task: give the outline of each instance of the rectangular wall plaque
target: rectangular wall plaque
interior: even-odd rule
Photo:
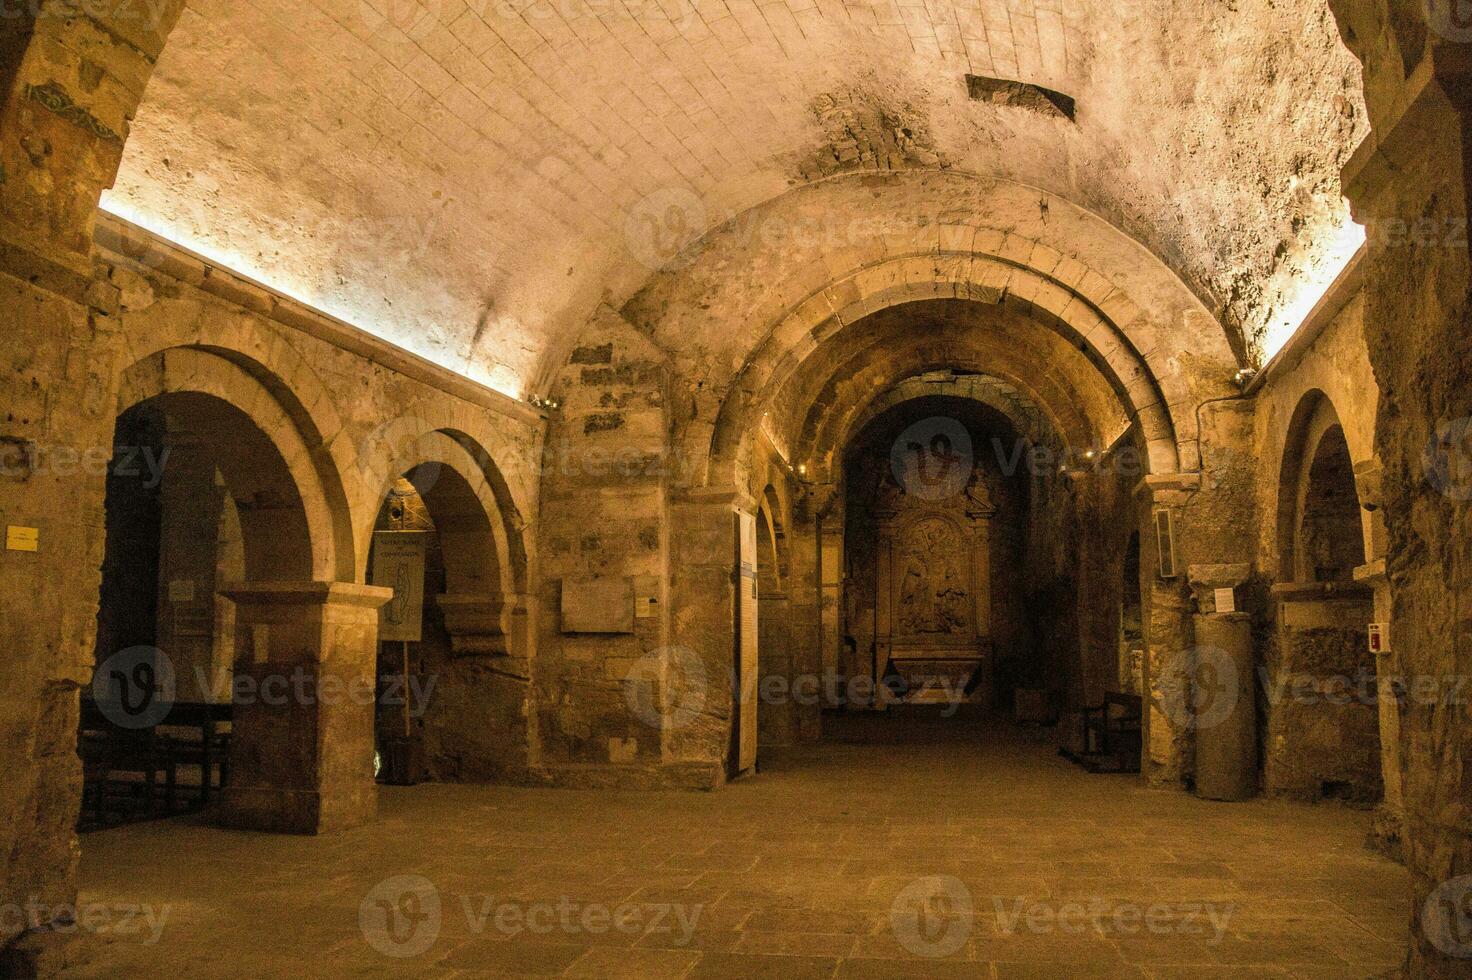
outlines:
[[[630,633],[634,632],[635,598],[633,582],[629,577],[617,576],[587,578],[567,578],[563,580],[561,592],[561,632],[566,633]]]
[[[1214,592],[1215,604],[1217,613],[1229,613],[1236,612],[1235,597],[1235,591],[1231,588],[1216,588]]]
[[[37,552],[39,548],[39,528],[32,527],[9,525],[6,530],[6,550],[24,552]]]

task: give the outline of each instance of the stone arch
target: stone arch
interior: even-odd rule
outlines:
[[[819,344],[867,314],[909,302],[953,298],[1004,306],[1048,326],[1084,349],[1117,393],[1144,438],[1150,473],[1172,473],[1183,468],[1184,447],[1178,446],[1177,430],[1164,391],[1144,358],[1132,348],[1125,334],[1088,301],[1031,270],[988,256],[971,256],[963,263],[953,256],[896,256],[857,270],[803,302],[774,327],[731,385],[708,434],[699,426],[689,426],[685,449],[691,460],[708,460],[704,481],[712,485],[733,479],[738,463],[750,453],[754,430],[750,422],[760,410],[761,394],[780,386]],[[906,281],[906,263],[921,259],[927,275],[916,281]],[[1189,463],[1194,467],[1196,447],[1190,446]]]
[[[1276,534],[1280,581],[1305,582],[1321,581],[1320,572],[1336,567],[1332,581],[1351,581],[1353,568],[1365,563],[1365,520],[1346,433],[1331,399],[1320,389],[1311,389],[1302,396],[1290,421],[1279,472]],[[1324,546],[1343,556],[1349,564],[1337,560],[1320,568],[1314,565],[1307,538],[1314,537]],[[1315,522],[1329,521],[1333,526],[1314,531]]]
[[[1270,793],[1310,800],[1342,797],[1361,802],[1379,802],[1396,776],[1393,757],[1383,754],[1382,731],[1397,713],[1374,654],[1366,649],[1365,626],[1374,616],[1374,588],[1356,578],[1365,561],[1365,520],[1349,445],[1335,405],[1323,390],[1315,388],[1303,394],[1292,415],[1281,461],[1277,503],[1276,664],[1280,678],[1311,677],[1321,684],[1344,683],[1357,692],[1377,685],[1382,696],[1378,704],[1363,697],[1286,698],[1268,707],[1264,783]]]
[[[831,470],[833,451],[867,404],[904,381],[936,372],[950,372],[958,385],[974,387],[973,376],[986,375],[1009,392],[1005,399],[1027,401],[1029,408],[1000,408],[1020,421],[1020,431],[1037,422],[1058,434],[1062,442],[1084,448],[1111,444],[1130,423],[1114,392],[1080,352],[1056,335],[1022,325],[1015,318],[971,320],[978,315],[963,304],[943,300],[939,303],[895,306],[850,328],[811,357],[774,398],[787,420],[794,459],[819,472],[825,460]],[[918,331],[903,329],[913,319]]]
[[[1012,309],[1080,344],[1116,389],[1147,440],[1151,472],[1194,471],[1199,459],[1192,405],[1204,397],[1231,393],[1231,372],[1241,365],[1241,349],[1194,293],[1158,258],[1113,225],[1058,196],[1016,182],[965,173],[900,173],[838,176],[788,191],[706,233],[673,268],[657,273],[621,309],[622,316],[669,352],[678,372],[711,379],[690,397],[690,415],[676,435],[678,450],[690,462],[693,487],[735,485],[730,461],[746,452],[743,436],[766,395],[828,335],[886,306],[924,299],[960,298]],[[751,248],[751,227],[796,228],[824,213],[885,213],[881,226],[799,248],[780,239]],[[728,307],[752,329],[716,336],[711,326]]]
[[[325,488],[338,522],[335,532],[343,542],[355,542],[353,531],[361,519],[352,492],[357,450],[327,385],[281,330],[263,318],[210,300],[163,298],[141,309],[122,313],[124,352],[131,364],[172,349],[201,350],[236,366],[265,388],[299,432]],[[349,556],[355,569],[366,563],[366,553],[360,550]]]
[[[817,444],[843,445],[871,419],[903,401],[930,396],[963,398],[985,404],[1011,419],[1021,435],[1036,443],[1050,437],[1060,438],[1046,414],[1028,397],[1006,381],[989,375],[954,376],[949,380],[931,381],[919,376],[913,376],[893,385],[877,398],[863,405],[829,416],[820,432],[837,433],[828,439],[821,435],[813,441]]]
[[[521,529],[507,518],[495,482],[500,475],[479,443],[460,432],[412,427],[395,429],[378,440],[382,455],[366,463],[370,471],[381,476],[381,508],[395,495],[412,499],[416,529],[431,532],[423,630],[417,647],[416,670],[437,679],[436,693],[418,717],[404,726],[415,726],[424,746],[424,764],[431,779],[455,782],[495,781],[520,778],[527,768],[528,738],[525,723],[532,638],[525,587],[526,563]],[[383,519],[382,510],[365,530],[364,552]]]
[[[902,403],[924,398],[954,398],[983,405],[995,411],[1010,422],[1021,444],[1007,447],[1009,453],[1015,453],[1017,461],[1025,461],[1027,452],[1037,445],[1048,445],[1056,451],[1067,442],[1052,426],[1048,417],[1023,394],[995,378],[979,376],[939,383],[910,379],[895,386],[869,403],[856,405],[841,413],[835,413],[826,429],[834,434],[823,443],[833,447],[823,461],[828,473],[833,473],[844,447],[855,441],[871,422]]]
[[[129,363],[141,362],[158,353],[176,348],[199,349],[229,362],[252,376],[271,393],[312,451],[314,465],[325,473],[348,474],[355,463],[356,447],[348,437],[334,397],[313,367],[275,326],[265,319],[204,300],[162,299],[142,309],[122,313],[125,354]],[[333,487],[334,506],[351,509],[345,481],[337,477],[327,481]]]
[[[364,444],[378,449],[377,456],[360,458],[368,491],[380,504],[396,480],[407,475],[420,493],[439,529],[443,518],[448,520],[454,540],[446,542],[447,575],[452,557],[461,565],[461,583],[480,591],[482,586],[491,586],[504,595],[522,595],[526,592],[528,567],[524,527],[506,479],[482,444],[461,431],[429,427],[433,424],[423,418],[403,416],[379,427]],[[373,507],[369,519],[358,527],[360,551],[366,556],[378,510]],[[464,527],[466,533],[458,534],[452,529]]]
[[[335,470],[327,465],[315,434],[303,433],[277,393],[289,389],[256,362],[251,370],[213,350],[196,347],[178,347],[161,350],[133,364],[120,378],[117,415],[147,401],[160,398],[187,399],[196,411],[212,412],[211,405],[229,406],[224,412],[203,416],[217,437],[227,431],[241,434],[245,441],[218,456],[228,482],[257,488],[257,492],[299,501],[308,557],[305,562],[290,559],[290,573],[266,572],[270,562],[258,552],[253,558],[247,534],[247,569],[251,578],[310,578],[323,581],[353,581],[354,549],[346,497]]]

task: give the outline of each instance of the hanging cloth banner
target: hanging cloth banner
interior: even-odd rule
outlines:
[[[418,531],[375,531],[371,577],[371,585],[393,588],[394,598],[380,609],[379,641],[421,641],[428,532]]]

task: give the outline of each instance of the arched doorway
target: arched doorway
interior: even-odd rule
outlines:
[[[1010,704],[1013,687],[1041,682],[1050,672],[1037,658],[1026,621],[1021,575],[1030,486],[1022,471],[1007,472],[993,448],[1001,445],[1003,460],[1020,437],[1010,421],[988,405],[949,397],[921,397],[884,410],[856,433],[844,452],[844,629],[857,651],[856,668],[876,690],[876,702]]]
[[[252,829],[313,833],[359,823],[373,815],[371,650],[382,591],[332,580],[340,559],[351,565],[337,532],[344,515],[334,515],[329,491],[303,436],[260,381],[241,366],[201,351],[175,350],[149,357],[125,374],[105,497],[105,534],[93,683],[85,691],[79,742],[86,778],[81,820],[84,828],[208,807],[219,822]]]
[[[377,729],[382,775],[392,782],[442,781],[479,782],[524,777],[528,763],[527,718],[530,678],[526,603],[519,588],[524,570],[519,530],[508,519],[496,491],[489,457],[444,431],[415,434],[411,446],[400,446],[396,465],[408,465],[385,490],[373,528],[368,567],[371,581],[399,589],[399,605],[412,602],[414,609],[385,606],[378,659],[380,697]]]
[[[1276,585],[1278,627],[1266,653],[1264,779],[1267,792],[1308,800],[1337,799],[1365,805],[1379,802],[1383,793],[1377,666],[1365,638],[1365,626],[1374,618],[1373,589],[1355,580],[1355,571],[1366,564],[1364,524],[1349,446],[1334,407],[1322,393],[1310,392],[1300,404],[1291,422],[1279,489],[1278,532],[1280,581]]]

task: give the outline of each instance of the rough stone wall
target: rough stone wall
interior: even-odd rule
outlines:
[[[1471,674],[1466,636],[1472,510],[1463,484],[1465,419],[1472,415],[1472,327],[1468,313],[1469,259],[1466,243],[1467,194],[1465,104],[1448,101],[1433,73],[1423,71],[1402,85],[1428,84],[1421,93],[1398,92],[1394,105],[1371,106],[1380,147],[1394,147],[1404,125],[1438,136],[1417,141],[1418,154],[1392,175],[1382,173],[1373,159],[1349,190],[1358,216],[1368,224],[1370,244],[1366,273],[1365,333],[1371,362],[1383,395],[1374,441],[1382,463],[1389,550],[1388,572],[1393,600],[1391,637],[1405,674],[1444,679]],[[1408,827],[1407,863],[1415,876],[1414,941],[1409,964],[1413,976],[1458,977],[1464,967],[1431,939],[1424,901],[1443,883],[1472,872],[1472,807],[1468,807],[1469,761],[1472,757],[1472,722],[1465,710],[1411,701],[1402,715],[1401,756]],[[1362,35],[1367,62],[1379,63],[1384,52],[1380,37]],[[1417,222],[1446,233],[1407,237],[1405,229]]]
[[[1048,689],[1060,706],[1076,705],[1082,698],[1078,627],[1079,605],[1079,498],[1066,475],[1056,472],[1053,466],[1029,467],[1028,515],[1025,521],[1025,556],[1023,561],[1024,603],[1034,634],[1033,658],[1002,669],[1002,677],[1011,672],[1016,686]]]
[[[1093,472],[1086,474],[1079,489],[1084,495],[1085,519],[1078,531],[1080,541],[1079,648],[1082,703],[1093,705],[1101,703],[1104,693],[1121,691],[1125,558],[1130,532],[1135,529],[1134,487],[1144,475],[1139,464],[1140,452],[1132,439],[1123,440],[1115,453],[1105,455]]]
[[[503,509],[493,516],[518,540],[521,515],[534,513],[541,424],[534,410],[507,408],[489,392],[478,403],[456,393],[462,381],[372,347],[344,348],[272,317],[297,315],[259,288],[231,280],[176,252],[138,249],[129,254],[97,253],[84,304],[5,276],[4,354],[9,368],[4,426],[5,470],[0,485],[0,517],[5,523],[40,528],[39,552],[5,552],[0,577],[11,593],[41,596],[48,606],[37,616],[8,604],[0,614],[0,633],[23,654],[3,675],[0,720],[9,743],[23,748],[8,756],[5,783],[5,901],[65,902],[74,896],[80,778],[76,747],[78,689],[90,683],[105,527],[103,508],[107,462],[113,455],[122,371],[155,350],[205,348],[270,371],[272,390],[320,422],[334,420],[313,450],[344,490],[328,520],[341,529],[338,569],[349,579],[366,574],[367,542],[390,474],[424,451],[435,428],[453,429],[486,454],[504,482]],[[511,757],[525,754],[528,689],[524,679],[513,701],[515,745],[496,747]],[[521,557],[503,556],[512,590],[536,571],[520,540]],[[263,421],[271,417],[258,389],[246,386],[227,393]],[[532,651],[514,650],[525,664]]]
[[[8,596],[37,596],[35,603],[0,603],[0,633],[8,652],[0,672],[0,738],[7,748],[0,766],[0,903],[13,908],[31,899],[52,904],[75,899],[78,848],[74,831],[82,778],[75,750],[78,686],[86,681],[103,544],[99,519],[105,479],[70,468],[37,470],[30,446],[41,445],[111,446],[110,358],[89,348],[114,329],[89,300],[92,216],[99,193],[114,177],[132,115],[181,4],[163,3],[148,20],[64,15],[62,3],[13,10],[0,36],[0,264],[0,400],[0,446],[6,465],[0,477],[0,523],[40,526],[44,548],[34,553],[6,552],[0,562],[0,586]],[[0,932],[0,956],[34,959],[37,950],[10,950],[18,924],[11,917]]]
[[[1387,571],[1393,600],[1390,637],[1403,673],[1442,681],[1471,673],[1466,640],[1471,494],[1466,493],[1465,419],[1472,415],[1472,310],[1468,297],[1472,274],[1467,245],[1468,181],[1467,77],[1462,69],[1467,39],[1449,16],[1450,5],[1425,6],[1406,0],[1330,0],[1345,42],[1363,63],[1372,133],[1347,171],[1346,190],[1358,220],[1367,224],[1365,339],[1382,399],[1375,432],[1388,545]],[[1465,907],[1428,900],[1443,884],[1472,873],[1472,813],[1467,794],[1472,743],[1472,716],[1445,705],[1412,703],[1402,715],[1399,742],[1407,820],[1406,860],[1415,877],[1409,975],[1442,978],[1465,975],[1465,958],[1454,958],[1445,927],[1427,916],[1460,908],[1465,941]],[[1400,149],[1411,147],[1414,155],[1398,161]]]
[[[539,698],[535,756],[548,778],[621,782],[691,782],[707,785],[718,780],[723,751],[684,753],[677,747],[697,731],[714,746],[729,719],[728,662],[705,661],[696,630],[672,626],[673,531],[667,485],[683,461],[670,451],[667,416],[670,384],[667,362],[654,346],[613,311],[605,308],[588,325],[552,389],[562,404],[548,439],[541,514],[543,624],[535,683]],[[573,607],[606,622],[605,628],[576,633],[566,615]],[[719,632],[729,644],[732,619]],[[729,542],[721,557],[731,558]]]
[[[1395,646],[1378,660],[1366,654],[1365,624],[1388,614],[1389,588],[1378,572],[1361,587],[1377,593],[1373,600],[1340,597],[1331,601],[1302,593],[1262,594],[1263,614],[1258,632],[1257,685],[1264,790],[1317,799],[1326,783],[1351,783],[1353,798],[1373,801],[1384,790],[1386,803],[1399,820],[1398,776],[1399,753],[1394,744],[1399,706],[1376,679],[1390,683],[1400,674]],[[1298,497],[1316,432],[1309,431],[1310,418],[1326,412],[1341,427],[1358,480],[1354,513],[1340,516],[1356,532],[1339,546],[1363,552],[1366,564],[1359,576],[1385,555],[1381,512],[1360,512],[1360,504],[1378,503],[1378,485],[1365,484],[1364,473],[1375,468],[1374,433],[1381,400],[1365,344],[1365,297],[1361,269],[1348,274],[1344,295],[1307,343],[1291,348],[1254,395],[1257,408],[1253,443],[1257,450],[1257,563],[1264,587],[1292,583],[1297,577],[1283,546],[1296,535]],[[1384,739],[1384,760],[1362,756]],[[1338,679],[1351,682],[1347,697]]]
[[[1333,798],[1362,803],[1378,803],[1383,794],[1378,715],[1374,702],[1367,703],[1359,688],[1337,684],[1335,678],[1375,678],[1375,657],[1367,652],[1362,625],[1349,626],[1294,629],[1283,633],[1281,661],[1263,682],[1269,686],[1263,783],[1267,792],[1307,800]]]
[[[1107,691],[1119,691],[1123,563],[1129,534],[1137,525],[1134,488],[1144,474],[1142,452],[1132,435],[1108,452],[1095,449],[1092,460],[1075,446],[1066,457],[1049,455],[1043,465],[1030,465],[1029,515],[1022,533],[1025,546],[1021,568],[1027,591],[1019,612],[1025,617],[1027,631],[1034,635],[1036,666],[1027,675],[1027,685],[1049,688],[1060,707],[1070,709],[1098,705]],[[1067,472],[1061,472],[1059,459],[1067,459]]]

